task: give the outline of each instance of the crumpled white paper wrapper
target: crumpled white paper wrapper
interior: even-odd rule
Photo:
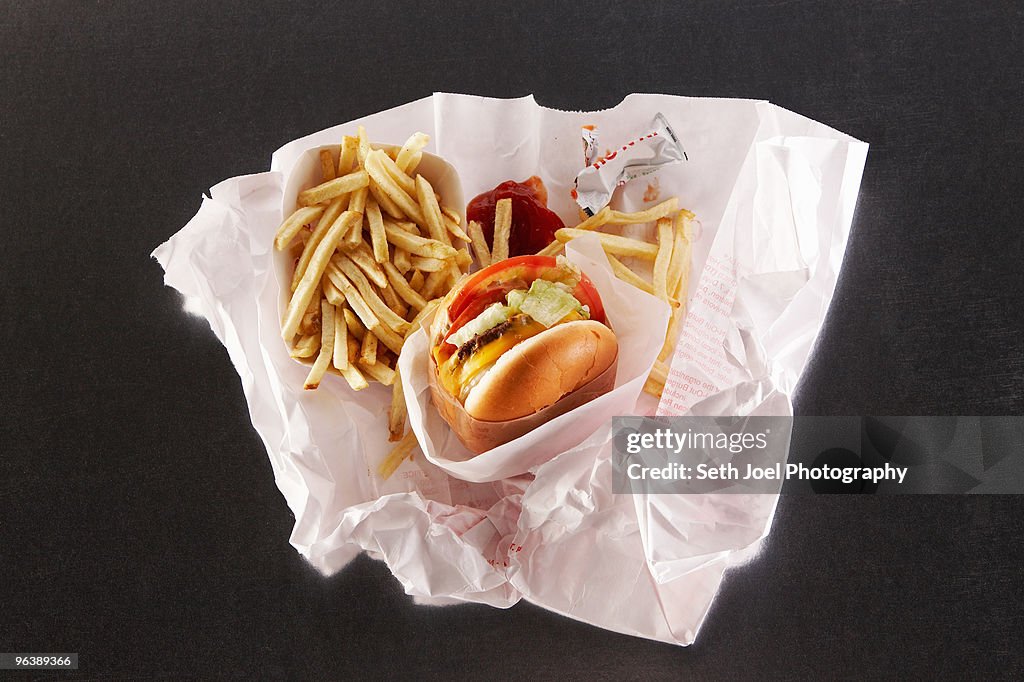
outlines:
[[[334,142],[364,124],[374,141],[400,143],[416,130],[432,134],[432,149],[458,168],[467,199],[505,180],[541,175],[549,189],[549,206],[573,225],[578,214],[568,191],[582,164],[581,124],[596,125],[602,145],[628,139],[662,112],[685,145],[690,161],[663,169],[647,187],[643,181],[628,184],[613,203],[626,211],[644,207],[643,194],[675,195],[700,218],[701,232],[694,245],[688,316],[660,406],[644,394],[626,413],[697,414],[791,414],[790,399],[830,303],[846,244],[868,145],[823,125],[762,101],[630,95],[614,108],[598,112],[563,112],[540,107],[531,97],[509,100],[439,94],[295,140],[275,152],[269,172],[229,179],[213,187],[192,221],[153,253],[166,271],[165,282],[185,295],[188,308],[206,316],[240,375],[254,425],[265,443],[280,488],[297,520],[290,542],[322,573],[337,572],[362,550],[385,562],[408,593],[425,603],[479,602],[505,608],[523,598],[559,613],[615,631],[678,644],[691,644],[728,567],[750,556],[769,531],[776,495],[648,496],[611,494],[610,424],[602,425],[578,444],[521,476],[477,484],[452,478],[421,455],[406,463],[385,483],[372,473],[389,448],[385,418],[390,391],[377,385],[357,394],[329,375],[315,393],[302,389],[307,368],[291,360],[280,337],[271,242],[283,215],[282,189],[294,163],[306,148]],[[422,401],[409,399],[417,436],[430,447],[436,436]],[[583,242],[578,256],[597,255]]]

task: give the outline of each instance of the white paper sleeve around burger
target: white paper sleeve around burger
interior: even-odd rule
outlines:
[[[459,440],[432,403],[429,381],[430,340],[427,330],[422,328],[413,334],[404,346],[399,362],[411,426],[427,459],[453,476],[472,482],[494,481],[523,474],[580,443],[614,416],[634,413],[637,400],[663,343],[670,310],[664,302],[616,278],[596,236],[589,235],[569,242],[566,249],[567,258],[589,276],[600,294],[610,326],[615,331],[619,346],[618,365],[613,390],[546,423],[518,438],[475,456]]]

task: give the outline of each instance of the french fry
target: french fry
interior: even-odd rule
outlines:
[[[371,333],[367,333],[363,338],[361,345],[360,356],[359,361],[361,365],[374,365],[377,361],[377,337]]]
[[[325,207],[321,206],[314,206],[310,207],[300,207],[287,218],[279,228],[275,237],[274,244],[275,248],[280,251],[288,247],[291,242],[305,224],[309,224],[318,219],[325,212]]]
[[[334,158],[334,151],[331,149],[321,149],[319,153],[322,173],[322,180],[325,181],[333,180],[337,177],[336,172]]]
[[[643,391],[660,399],[664,390],[664,384],[658,382],[654,377],[648,377],[643,387]]]
[[[361,269],[367,278],[377,286],[383,288],[388,286],[388,281],[383,271],[380,266],[375,260],[369,246],[362,239],[354,248],[350,247],[344,250],[350,259]]]
[[[316,227],[306,242],[302,253],[294,271],[291,286],[292,291],[294,291],[305,272],[309,262],[315,252],[316,248],[331,227],[342,217],[344,209],[347,204],[347,196],[341,196],[332,201],[323,213]],[[354,220],[351,216],[347,220]]]
[[[398,166],[395,160],[385,153],[381,153],[377,158],[381,166],[401,189],[410,196],[414,197],[417,192],[415,180]]]
[[[395,371],[381,363],[368,364],[360,360],[357,363],[360,370],[365,374],[369,376],[385,386],[392,386],[395,382]]]
[[[359,391],[368,387],[368,383],[364,376],[354,364],[349,362],[345,368],[339,371],[354,391]]]
[[[308,334],[315,333],[319,334],[320,330],[320,302],[323,298],[318,294],[321,292],[316,292],[310,299],[302,316],[298,330],[299,334]]]
[[[476,221],[470,221],[468,225],[468,230],[472,246],[478,262],[481,268],[488,267],[491,263],[491,255],[480,223]]]
[[[386,222],[391,222],[396,227],[407,233],[419,237],[423,237],[422,232],[416,224],[407,220],[395,220]]]
[[[460,271],[459,274],[467,270],[473,261],[473,258],[467,247],[457,249],[454,260]]]
[[[340,218],[331,227],[323,239],[317,246],[300,281],[293,294],[288,306],[282,328],[282,335],[284,339],[290,341],[295,335],[305,309],[314,293],[320,291],[319,282],[342,235],[348,226],[346,220]],[[359,214],[345,212],[350,216],[358,216]]]
[[[597,234],[605,251],[616,255],[636,257],[647,260],[655,260],[658,250],[657,245],[631,238],[599,232]],[[556,237],[559,241],[566,242],[578,237],[592,233],[574,228],[563,228],[556,231]]]
[[[357,145],[356,154],[358,163],[360,167],[364,167],[366,158],[370,151],[370,146],[367,134],[364,126],[361,125],[357,127]]]
[[[396,265],[386,262],[383,265],[384,271],[395,293],[410,305],[417,310],[421,310],[426,305],[426,301],[406,280]]]
[[[492,251],[492,262],[496,262],[507,259],[509,255],[509,241],[511,233],[511,199],[507,198],[496,201]]]
[[[347,338],[348,349],[347,350],[348,361],[350,366],[354,367],[359,355],[361,347],[361,341],[354,338],[350,331],[349,335]]]
[[[359,170],[323,183],[300,193],[298,197],[298,203],[302,206],[309,206],[328,201],[346,193],[352,192],[368,185],[369,177],[366,171]]]
[[[417,175],[414,184],[415,194],[421,207],[430,237],[443,243],[447,242],[446,229],[443,222],[443,216],[431,185],[422,175]]]
[[[382,461],[378,467],[378,473],[382,479],[387,480],[411,454],[417,445],[417,440],[413,431],[409,431]]]
[[[352,171],[356,160],[358,142],[357,138],[350,136],[344,136],[342,142],[339,153],[339,158],[337,168],[337,174],[340,175],[346,174]]]
[[[410,308],[406,303],[396,292],[394,286],[387,286],[379,289],[381,297],[389,308],[395,312],[399,316],[404,318]],[[404,279],[400,278],[404,284]]]
[[[359,292],[340,269],[329,265],[326,269],[326,274],[342,291],[346,295],[346,300],[353,312],[367,329],[372,330],[379,328],[381,323]],[[357,338],[362,339],[362,334],[356,334]]]
[[[668,289],[671,296],[685,305],[687,298],[687,291],[691,266],[692,246],[690,239],[690,223],[692,214],[688,211],[680,211],[676,218],[675,231],[675,242],[672,262],[669,270]]]
[[[409,252],[402,248],[396,246],[394,250],[394,265],[403,275],[412,269]]]
[[[441,206],[441,212],[445,217],[453,222],[457,225],[461,225],[462,221],[462,215],[457,212],[457,211],[446,206]]]
[[[449,261],[435,258],[416,256],[411,256],[412,267],[423,272],[435,272],[449,269]]]
[[[460,278],[462,273],[456,262],[451,262],[445,271],[444,286],[445,289],[449,290],[454,287],[456,283]]]
[[[542,256],[555,256],[564,249],[564,243],[556,239],[556,240],[540,251],[535,255]]]
[[[344,305],[345,300],[344,296],[338,288],[331,282],[329,278],[321,278],[321,284],[325,298],[333,305],[338,306]]]
[[[375,182],[371,181],[369,185],[369,190],[371,195],[377,203],[381,210],[395,220],[401,220],[407,217],[398,206]]]
[[[399,372],[396,371],[396,377],[392,387],[392,397],[389,412],[389,441],[395,442],[400,440],[405,431],[407,410],[404,397],[404,392]]]
[[[418,167],[422,159],[423,154],[422,152],[418,152],[412,156],[408,163],[408,168],[406,169],[408,173],[413,173]]]
[[[393,352],[396,356],[400,354],[404,341],[404,335],[397,333],[385,324],[382,324],[372,332],[378,339],[380,343]]]
[[[388,158],[381,150],[374,150],[368,154],[365,163],[366,171],[376,184],[393,202],[405,215],[418,224],[426,227],[424,215],[419,205],[401,187],[382,166],[381,157]]]
[[[398,153],[395,161],[397,166],[404,172],[410,174],[414,172],[416,166],[412,161],[418,161],[420,154],[429,142],[429,136],[418,131],[409,137]]]
[[[675,291],[678,285],[678,281],[682,274],[685,236],[680,234],[683,229],[680,223],[681,214],[677,214],[673,222],[673,251],[666,277],[666,289],[670,297],[674,297]]]
[[[375,199],[371,198],[367,199],[365,214],[368,223],[371,240],[373,257],[376,262],[382,264],[388,262],[389,256],[389,250],[382,216],[380,208]]]
[[[306,358],[311,357],[316,354],[320,346],[320,334],[311,334],[300,337],[290,352],[291,358]]]
[[[672,263],[669,269],[669,280],[668,287],[672,309],[664,343],[657,359],[663,362],[674,352],[676,343],[678,342],[679,329],[686,317],[691,254],[691,243],[688,238],[689,211],[681,211],[677,219],[677,227],[675,231],[675,240]]]
[[[664,363],[660,361],[656,361],[653,366],[649,376],[655,378],[656,381],[663,385],[666,383],[669,371],[669,367]]]
[[[419,289],[421,296],[428,300],[436,297],[440,292],[441,288],[445,283],[450,272],[446,269],[429,273],[423,283],[423,287]],[[418,270],[416,272],[423,272]]]
[[[614,256],[606,252],[606,256],[614,272],[618,278],[650,294],[654,294],[654,287],[625,265]]]
[[[607,224],[612,214],[612,209],[607,206],[577,225],[575,229],[584,230],[595,230]]]
[[[358,341],[361,341],[367,331],[366,328],[356,314],[350,309],[346,308],[344,311],[344,317],[348,330],[348,334]]]
[[[328,269],[339,268],[346,278],[354,284],[365,302],[379,320],[391,327],[395,331],[399,333],[404,332],[408,323],[387,306],[370,284],[360,269],[346,255],[338,254],[332,259]],[[348,297],[348,291],[342,290]]]
[[[333,355],[333,365],[339,370],[343,371],[349,368],[349,364],[347,351],[348,345],[347,339],[348,335],[348,328],[344,314],[341,308],[335,308],[335,337]]]
[[[667,285],[669,268],[672,257],[675,238],[672,220],[665,217],[657,219],[657,229],[658,249],[653,269],[653,286],[655,295],[668,303],[669,295]]]
[[[303,385],[306,390],[312,390],[318,387],[325,373],[333,360],[333,352],[335,336],[334,306],[323,300],[321,308],[321,316],[322,322],[320,351]]]
[[[460,226],[460,222],[451,218],[447,215],[442,215],[442,221],[448,233],[453,237],[467,243],[471,241],[470,237]]]
[[[670,215],[678,210],[678,197],[672,197],[661,203],[644,211],[634,212],[623,212],[614,210],[610,211],[607,221],[608,224],[616,225],[639,224],[648,223]]]
[[[339,247],[348,250],[355,249],[362,240],[362,232],[363,218],[361,214],[360,215],[359,220],[355,221],[351,226],[347,234],[339,245]]]
[[[413,274],[407,276],[410,287],[414,289],[418,293],[422,294],[422,290],[425,283],[425,277],[422,271],[413,270]]]
[[[671,312],[663,345],[660,351],[657,360],[664,363],[674,351],[681,319],[685,311],[685,305],[674,299],[670,299]]]
[[[348,209],[354,211],[361,213],[365,213],[365,206],[368,194],[368,186],[364,186],[352,192],[352,195],[350,200]]]
[[[455,249],[439,241],[410,234],[393,222],[385,220],[384,223],[386,239],[396,246],[418,256],[439,259],[447,259],[455,256]]]

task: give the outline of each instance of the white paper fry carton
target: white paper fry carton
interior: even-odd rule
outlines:
[[[611,493],[611,415],[620,414],[785,415],[829,305],[844,255],[868,144],[766,102],[634,94],[607,111],[565,112],[540,107],[532,97],[510,100],[437,94],[293,141],[275,152],[269,172],[232,178],[214,186],[193,220],[153,253],[166,272],[165,281],[208,319],[240,375],[254,426],[264,441],[280,489],[297,519],[290,542],[325,575],[339,571],[362,550],[386,563],[408,593],[425,603],[478,602],[506,608],[521,599],[610,630],[683,645],[692,643],[728,567],[752,553],[769,530],[777,498],[769,495],[618,495]],[[339,377],[327,376],[318,391],[302,390],[307,368],[291,359],[280,335],[280,286],[271,243],[278,225],[293,208],[284,197],[296,166],[309,148],[336,143],[364,124],[374,142],[400,143],[417,130],[431,135],[431,151],[457,168],[466,199],[504,182],[540,175],[549,189],[549,206],[570,226],[579,221],[572,186],[584,163],[580,127],[592,126],[609,145],[630,139],[660,112],[685,146],[688,160],[628,184],[617,192],[613,207],[637,211],[672,195],[698,216],[700,232],[693,244],[688,312],[660,405],[640,392],[665,335],[667,306],[613,277],[596,239],[576,239],[566,251],[594,279],[620,337],[621,357],[613,392],[546,425],[543,433],[528,434],[504,453],[535,451],[536,461],[497,456],[465,460],[430,404],[425,375],[426,333],[413,335],[400,358],[411,425],[425,455],[406,462],[385,482],[374,471],[389,450],[386,417],[391,391],[378,385],[356,394]]]

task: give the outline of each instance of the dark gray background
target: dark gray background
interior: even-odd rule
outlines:
[[[762,558],[728,578],[696,645],[683,649],[600,631],[522,603],[507,612],[480,606],[435,610],[414,607],[384,566],[362,558],[334,578],[321,578],[286,544],[293,520],[275,487],[269,463],[248,418],[238,377],[205,323],[185,316],[148,253],[193,216],[203,191],[225,177],[266,169],[271,152],[289,139],[441,90],[511,97],[533,92],[545,106],[585,109],[611,106],[630,91],[765,98],[872,143],[844,271],[822,338],[796,402],[805,414],[1021,414],[1024,404],[1021,318],[1022,11],[1016,2],[891,2],[508,3],[491,9],[479,2],[383,9],[372,3],[335,2],[300,8],[281,3],[65,3],[14,1],[0,6],[0,218],[3,228],[0,275],[0,651],[79,651],[80,673],[97,678],[364,678],[418,674],[427,678],[647,678],[1021,676],[1024,497],[784,498]]]

